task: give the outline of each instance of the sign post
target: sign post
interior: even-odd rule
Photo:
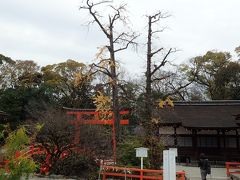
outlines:
[[[140,157],[141,159],[141,169],[143,169],[143,157],[148,157],[148,148],[140,147],[139,148],[135,148],[136,150],[136,157]]]

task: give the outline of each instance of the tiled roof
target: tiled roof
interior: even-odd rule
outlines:
[[[194,102],[174,102],[174,107],[172,110],[166,109],[160,109],[158,113],[162,124],[181,123],[182,126],[192,128],[239,128],[236,116],[239,117],[240,113],[240,100],[233,100],[231,101],[216,101]]]

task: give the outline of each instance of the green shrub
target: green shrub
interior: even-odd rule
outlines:
[[[6,141],[6,143],[4,147],[6,151],[5,156],[9,161],[9,162],[6,166],[7,172],[5,169],[1,169],[0,172],[0,180],[18,180],[22,177],[24,177],[28,180],[29,175],[33,173],[36,169],[36,165],[30,156],[24,155],[22,155],[23,153],[27,151],[26,146],[28,146],[30,142],[30,137],[27,135],[26,130],[23,126],[15,131],[11,132],[8,137]],[[16,151],[21,151],[21,155],[20,157],[16,158],[15,155]]]
[[[13,159],[9,162],[8,166],[9,170],[9,173],[5,173],[0,176],[1,177],[5,180],[18,180],[22,177],[25,177],[25,179],[28,179],[30,174],[31,174],[35,171],[36,167],[36,165],[32,159],[28,158],[25,158],[21,157],[17,159]]]
[[[136,157],[136,149],[134,148],[144,147],[144,140],[135,136],[128,136],[122,143],[118,144],[118,155],[118,159],[117,161],[119,165],[130,166],[140,166],[140,158]],[[144,158],[144,166],[145,168],[149,167],[149,162],[148,158]]]
[[[28,145],[30,144],[30,137],[27,135],[26,130],[23,126],[15,131],[11,132],[7,138],[5,146],[7,152],[7,156],[10,157],[15,156],[16,151],[19,151],[23,149]]]

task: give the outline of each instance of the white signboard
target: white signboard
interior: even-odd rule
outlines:
[[[169,150],[174,152],[175,153],[175,157],[179,156],[178,155],[178,153],[177,148],[169,148]]]
[[[168,150],[164,150],[163,153],[163,180],[169,180],[169,151]]]
[[[148,148],[141,147],[139,148],[135,148],[136,150],[136,157],[148,157]]]
[[[169,150],[164,150],[163,153],[163,180],[176,180],[176,156],[175,151]]]
[[[135,148],[136,150],[136,157],[140,157],[141,159],[141,169],[143,169],[143,159],[144,157],[148,157],[148,148],[141,147],[139,148]]]

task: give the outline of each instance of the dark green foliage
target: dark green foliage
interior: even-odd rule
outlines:
[[[97,179],[98,171],[97,171],[99,167],[94,158],[87,155],[72,153],[71,155],[64,159],[61,159],[57,161],[57,162],[52,169],[52,172],[55,174],[59,174],[67,176],[77,176],[83,178],[89,179],[90,180],[92,179],[93,180]]]
[[[140,158],[137,158],[136,156],[136,152],[135,148],[144,147],[144,139],[141,139],[137,137],[133,136],[129,136],[124,138],[126,139],[121,143],[118,146],[117,152],[118,154],[118,161],[117,161],[120,165],[129,166],[134,166],[139,167],[140,165]],[[145,168],[149,167],[149,162],[148,158],[144,158],[144,164]]]
[[[238,61],[232,61],[230,54],[226,52],[208,51],[205,55],[196,57],[191,59],[189,63],[181,67],[182,71],[185,72],[188,77],[189,81],[193,81],[194,82],[203,89],[205,94],[211,99],[215,100],[230,99],[240,99],[239,95],[240,85],[239,76],[240,78],[240,65]]]
[[[240,63],[236,62],[231,62],[225,67],[223,67],[218,70],[218,72],[215,77],[215,87],[216,85],[215,92],[215,99],[240,99]]]
[[[26,88],[20,87],[18,88],[9,88],[0,92],[0,109],[7,113],[9,115],[8,119],[10,120],[12,126],[15,127],[19,124],[23,122],[25,120],[30,116],[27,111],[27,109],[33,102],[41,102],[43,101],[48,102],[53,104],[53,101],[51,101],[51,97],[48,97],[48,94],[44,93],[42,88]],[[38,105],[40,106],[42,104],[41,103]]]
[[[27,93],[31,93],[29,92],[28,92],[23,89],[14,89],[10,88],[3,91],[1,92],[0,97],[0,109],[4,111],[9,114],[10,117],[8,118],[14,122],[18,122],[21,120],[25,119],[25,115],[24,107],[27,103],[29,97],[31,97],[31,95]]]
[[[160,139],[154,136],[147,136],[139,138],[140,137],[134,136],[127,136],[124,141],[118,145],[118,162],[120,165],[129,166],[134,166],[139,167],[140,165],[140,158],[136,158],[136,152],[135,148],[144,147],[149,148],[148,153],[148,158],[144,158],[144,167],[146,168],[159,169],[162,164],[162,152],[164,148],[162,144]]]

